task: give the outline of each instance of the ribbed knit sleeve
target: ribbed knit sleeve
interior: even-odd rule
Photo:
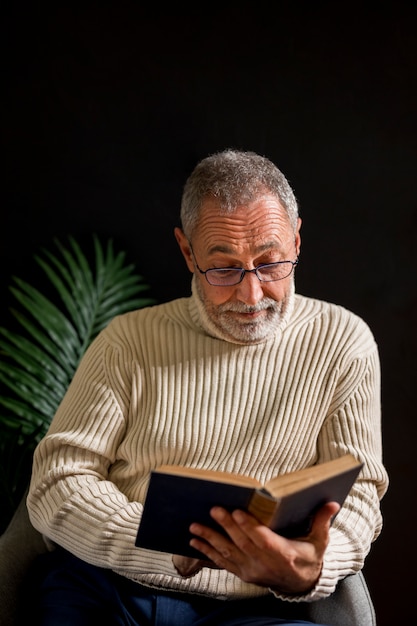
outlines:
[[[225,598],[251,597],[265,594],[269,590],[249,584],[224,571],[204,568],[192,578],[180,578],[172,564],[171,555],[136,548],[134,544],[150,471],[161,463],[173,463],[247,474],[264,481],[277,474],[302,468],[350,452],[364,462],[363,472],[333,526],[322,575],[316,588],[305,600],[329,595],[341,577],[358,570],[381,528],[379,501],[388,486],[381,455],[379,365],[377,348],[369,328],[361,319],[340,307],[296,295],[294,312],[289,325],[268,341],[255,345],[235,345],[210,335],[198,321],[198,309],[192,296],[118,317],[96,338],[84,357],[48,431],[35,452],[28,508],[32,524],[50,539],[90,563],[106,567],[146,585]]]

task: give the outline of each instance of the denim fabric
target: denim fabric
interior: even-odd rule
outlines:
[[[41,557],[36,567],[36,580],[33,587],[39,609],[32,614],[30,621],[38,626],[91,626],[96,623],[102,626],[264,626],[307,625],[313,623],[302,619],[303,606],[292,603],[280,602],[271,596],[239,601],[224,601],[196,595],[156,591],[128,580],[110,571],[86,563],[61,549]]]

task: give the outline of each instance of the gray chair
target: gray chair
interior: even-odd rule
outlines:
[[[374,606],[363,573],[359,572],[340,581],[334,593],[330,596],[324,599],[309,604],[308,609],[308,617],[311,621],[332,626],[376,626],[376,616]]]
[[[34,559],[46,550],[45,544],[40,533],[34,529],[30,522],[26,506],[26,495],[21,502],[6,530],[0,538],[0,626],[17,626],[17,611],[19,604],[19,596],[23,589],[26,574]],[[329,597],[312,603],[305,603],[309,620],[331,626],[376,626],[376,619],[373,604],[362,572],[341,580],[335,592]]]

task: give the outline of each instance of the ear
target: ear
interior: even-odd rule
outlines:
[[[295,243],[296,253],[297,257],[298,257],[300,253],[301,243],[300,229],[301,229],[302,222],[301,218],[298,218],[297,223],[297,225],[295,235]]]
[[[182,230],[178,226],[174,230],[174,234],[178,243],[178,244],[187,264],[188,268],[193,274],[195,270],[191,249],[188,240]]]

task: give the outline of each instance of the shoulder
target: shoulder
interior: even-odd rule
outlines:
[[[365,320],[357,314],[341,305],[327,301],[296,294],[295,301],[294,311],[296,319],[300,320],[304,318],[305,320],[322,318],[348,325],[358,326],[362,329],[366,329],[371,332],[369,327]]]
[[[105,341],[114,345],[122,343],[132,344],[138,342],[144,337],[148,337],[152,334],[163,332],[164,327],[169,327],[176,324],[183,324],[187,322],[188,316],[188,302],[189,298],[181,298],[170,301],[146,307],[132,311],[116,316],[100,334]]]
[[[360,316],[354,312],[338,304],[297,294],[295,298],[294,315],[294,326],[307,326],[313,328],[316,335],[322,338],[325,343],[337,342],[342,347],[354,347],[356,353],[368,353],[377,349],[373,333],[367,322]]]

